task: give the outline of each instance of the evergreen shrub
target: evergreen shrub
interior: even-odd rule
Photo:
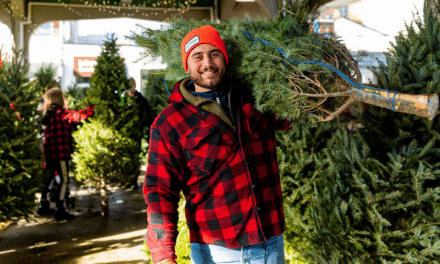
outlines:
[[[0,165],[0,221],[7,221],[20,216],[28,217],[33,211],[35,207],[36,193],[39,189],[42,183],[41,175],[43,154],[41,147],[41,141],[37,139],[38,129],[36,117],[39,95],[42,91],[28,81],[28,66],[23,57],[21,52],[15,51],[11,57],[1,56],[3,60],[2,67],[0,67]]]
[[[36,81],[35,85],[37,86],[37,89],[44,91],[48,87],[59,87],[60,85],[56,79],[56,67],[55,67],[51,64],[43,64],[38,69],[33,75],[36,80],[34,81]]]
[[[312,252],[316,263],[439,263],[440,245],[439,237],[440,195],[439,179],[440,175],[438,156],[440,152],[439,137],[440,120],[437,116],[431,121],[416,116],[397,113],[371,106],[367,112],[355,113],[362,127],[350,133],[341,128],[330,138],[324,151],[328,164],[321,172],[313,190],[313,196],[309,209],[313,224],[310,240],[313,246]],[[387,60],[375,73],[379,87],[394,91],[416,94],[430,93],[439,94],[440,86],[438,63],[440,54],[437,49],[440,37],[440,24],[436,16],[438,9],[432,9],[434,1],[425,1],[423,17],[415,16],[414,22],[406,25],[407,34],[399,34],[391,50],[386,54]]]
[[[131,165],[132,161],[129,156],[123,154],[128,153],[133,149],[136,144],[133,140],[121,134],[113,127],[107,127],[98,119],[90,118],[90,122],[86,122],[79,130],[73,133],[73,137],[76,143],[76,150],[71,159],[75,164],[75,171],[76,179],[94,187],[100,191],[101,197],[102,216],[107,218],[109,209],[108,202],[108,197],[109,187],[111,183],[119,183],[123,181],[122,177],[125,168]]]

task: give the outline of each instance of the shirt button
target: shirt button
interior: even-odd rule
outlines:
[[[255,188],[255,184],[254,185],[253,183],[252,188]]]
[[[257,211],[260,211],[260,207],[257,207]]]

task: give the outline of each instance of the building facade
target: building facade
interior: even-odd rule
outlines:
[[[117,44],[119,48],[119,54],[124,61],[127,69],[128,76],[135,78],[138,91],[143,83],[141,79],[149,69],[163,69],[165,66],[158,60],[146,63],[145,59],[140,61],[141,55],[144,49],[136,45],[125,37],[132,31],[136,32],[137,24],[147,28],[158,29],[165,24],[163,23],[125,18],[118,19],[85,20],[79,21],[55,21],[44,24],[34,31],[30,39],[29,52],[30,76],[37,72],[40,67],[50,66],[56,69],[58,80],[62,89],[66,90],[73,87],[88,87],[91,75],[93,74],[97,59],[102,50],[102,46],[109,34],[114,33],[117,38]],[[0,48],[3,44],[3,52],[9,55],[13,45],[13,40],[12,35],[9,30],[5,25],[0,25]]]

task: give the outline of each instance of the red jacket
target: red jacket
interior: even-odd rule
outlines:
[[[169,258],[176,258],[174,248],[177,235],[177,208],[181,189],[186,198],[186,216],[191,242],[219,245],[232,248],[261,243],[274,236],[282,234],[284,227],[284,216],[279,171],[277,164],[275,130],[288,129],[290,122],[276,120],[272,114],[262,114],[252,105],[250,93],[240,98],[240,87],[230,93],[233,121],[229,120],[217,102],[193,96],[183,87],[189,80],[187,79],[177,84],[169,99],[170,105],[161,112],[151,127],[149,151],[149,161],[143,190],[146,203],[148,220],[147,243],[154,262]],[[239,123],[238,128],[239,134],[234,128],[234,124]]]
[[[73,127],[81,121],[93,115],[94,106],[88,107],[84,110],[75,111],[61,108],[47,112],[43,119],[43,123],[46,127],[44,133],[44,137],[43,148],[46,161],[57,160],[70,160],[70,156],[73,151],[72,142],[73,144],[72,131]]]

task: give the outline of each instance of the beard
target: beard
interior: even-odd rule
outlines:
[[[201,71],[190,72],[190,76],[192,81],[197,85],[203,88],[208,89],[215,89],[221,84],[223,80],[225,75],[225,71],[218,68],[211,67],[209,70]],[[214,74],[214,76],[211,76],[207,77],[203,76],[203,73],[208,71],[212,71]]]

